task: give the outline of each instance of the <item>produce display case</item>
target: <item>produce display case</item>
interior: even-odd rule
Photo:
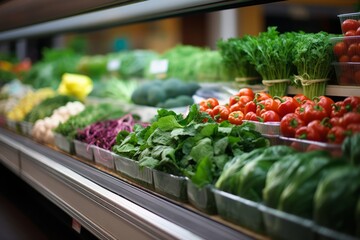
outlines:
[[[1,127],[0,132],[0,162],[13,171],[20,177],[75,219],[84,227],[101,239],[119,239],[125,236],[138,239],[226,239],[244,239],[263,238],[263,236],[248,232],[244,233],[240,228],[230,226],[214,218],[204,215],[187,205],[155,193],[135,182],[129,183],[126,178],[122,178],[115,172],[111,172],[99,165],[92,164],[88,161],[79,161],[73,158],[63,151],[40,144],[26,137]]]
[[[125,236],[134,239],[264,239],[272,238],[285,239],[297,237],[311,239],[351,239],[351,237],[326,228],[317,226],[312,222],[268,208],[259,203],[253,202],[215,189],[210,185],[199,190],[187,177],[176,176],[147,168],[140,167],[138,163],[94,146],[89,147],[77,141],[71,141],[60,135],[55,135],[55,146],[42,145],[29,138],[32,126],[26,122],[20,123],[9,121],[7,127],[0,128],[0,162],[11,170],[45,196],[97,237],[103,239],[119,239]],[[156,5],[153,1],[118,1],[127,3],[122,6],[91,13],[51,21],[0,32],[0,42],[19,38],[87,29],[92,29],[181,15],[186,13],[201,12],[268,3],[269,1],[256,0],[240,1],[198,1],[162,1]],[[270,139],[271,145],[284,144],[292,144],[297,140],[281,138],[278,123],[255,123],[256,129]],[[356,86],[327,86],[327,94],[334,96],[359,95],[360,89]],[[126,106],[146,117],[157,110],[152,109],[145,111],[139,106]],[[338,151],[340,146],[325,145],[324,149]],[[290,87],[288,92],[293,95],[300,90]],[[302,143],[302,151],[309,143]],[[102,17],[107,14],[107,18],[98,19],[100,13]],[[181,109],[182,113],[188,109]]]

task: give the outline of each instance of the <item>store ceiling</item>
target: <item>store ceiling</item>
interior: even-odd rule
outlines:
[[[83,0],[81,1],[67,0],[0,0],[0,31],[3,31],[16,28],[28,26],[35,24],[49,21],[84,13],[106,8],[128,4],[141,1],[142,0]]]

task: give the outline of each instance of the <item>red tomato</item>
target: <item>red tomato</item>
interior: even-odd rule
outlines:
[[[303,126],[299,128],[298,128],[295,133],[295,138],[307,140],[319,141],[320,139],[317,134],[313,128],[308,128],[307,126]]]
[[[305,120],[304,116],[305,114],[305,107],[303,106],[299,106],[301,107],[297,107],[294,112],[296,114],[303,120]]]
[[[308,97],[303,94],[296,94],[293,98],[300,104],[301,104],[306,100],[310,100]]]
[[[342,56],[340,55],[345,55],[347,52],[347,47],[345,43],[346,42],[341,41],[343,42],[339,42],[334,45],[333,50],[334,54],[338,57]]]
[[[236,103],[234,104],[229,107],[230,112],[239,111],[243,111],[244,109],[244,108],[240,103]]]
[[[245,115],[244,119],[247,120],[254,121],[258,121],[262,122],[263,121],[260,117],[256,115],[257,114],[253,112],[249,112]]]
[[[240,97],[237,95],[233,95],[229,97],[229,106],[231,106],[237,103],[238,103]]]
[[[276,97],[278,98],[276,99],[280,99],[280,103],[278,107],[277,112],[279,113],[280,117],[282,117],[289,113],[294,113],[296,108],[300,106],[300,103],[295,100],[294,98],[286,96],[285,96],[281,98]]]
[[[242,111],[233,111],[235,112],[231,112],[228,117],[228,121],[233,124],[237,125],[241,125],[243,121],[244,117],[244,115]]]
[[[356,36],[356,31],[354,30],[350,30],[346,32],[345,35],[347,37]]]
[[[357,43],[353,43],[351,44],[350,44],[347,50],[347,53],[349,57],[356,55],[358,52],[358,48]]]
[[[355,33],[356,35],[360,35],[360,27],[358,27]]]
[[[263,100],[271,98],[271,95],[267,93],[263,92],[259,92],[257,93],[256,93],[254,97],[255,101],[255,102],[259,102]]]
[[[331,117],[329,121],[331,127],[338,126],[344,127],[343,120],[343,118],[341,117]]]
[[[200,104],[200,110],[205,111],[207,109],[212,109],[216,106],[220,104],[219,103],[217,99],[215,98],[209,98],[207,99],[203,99],[205,100],[200,101],[199,106]]]
[[[338,117],[342,117],[346,112],[345,105],[344,107],[344,103],[343,101],[339,101],[332,104],[331,114],[330,115],[331,118]]]
[[[329,117],[329,114],[328,114],[326,109],[323,107],[317,104],[313,104],[315,105],[309,105],[305,106],[304,115],[304,119],[306,123],[309,123],[314,120],[321,120],[327,117]]]
[[[226,106],[222,105],[217,105],[219,106],[215,106],[213,110],[213,116],[215,121],[220,122],[228,119],[228,118],[230,111]]]
[[[327,138],[328,131],[331,129],[327,126],[326,122],[318,120],[313,120],[315,121],[310,122],[307,127],[310,128],[312,128],[316,133],[316,139],[307,139],[309,140],[313,140],[317,141],[326,142]]]
[[[261,105],[261,108],[267,110],[265,111],[270,110],[277,112],[279,105],[279,103],[275,100],[273,98],[270,98],[266,99],[262,101],[258,102],[258,105]]]
[[[334,103],[334,102],[331,98],[324,96],[321,96],[314,98],[314,102],[325,109],[329,117],[331,114],[332,110],[332,106]]]
[[[338,61],[341,62],[349,62],[350,60],[349,56],[345,55],[344,55],[340,56],[340,57]]]
[[[351,19],[347,19],[342,22],[341,27],[342,31],[345,32],[352,31],[350,30],[356,31],[360,25],[360,24],[357,20]]]
[[[296,130],[301,127],[306,125],[305,124],[305,123],[297,114],[293,113],[288,113],[281,119],[280,124],[280,130],[282,135],[286,137],[295,137]]]
[[[350,60],[352,62],[360,62],[360,56],[358,55],[353,55]]]
[[[209,109],[211,108],[205,110],[205,112],[209,114],[212,118],[214,117],[213,113],[213,109]]]
[[[244,112],[245,116],[248,112],[252,112],[256,113],[256,103],[252,101],[251,101],[247,103],[246,103],[244,108]]]
[[[327,141],[331,143],[337,144],[341,144],[345,138],[346,136],[345,129],[343,127],[339,126],[333,126],[329,131],[327,135]]]
[[[351,135],[355,133],[359,133],[360,131],[360,124],[356,124],[352,123],[353,124],[349,124],[346,128],[347,131],[351,131],[350,132],[349,134]]]
[[[356,124],[360,124],[360,113],[354,112],[349,112],[344,114],[343,119],[344,126],[347,126],[353,123]]]
[[[343,102],[344,102],[344,106],[347,112],[353,111],[356,112],[360,112],[360,97],[358,96],[351,96],[346,98],[345,98]]]
[[[241,88],[237,94],[239,96],[247,96],[251,98],[252,101],[254,98],[254,93],[252,89],[250,88]]]
[[[260,117],[262,118],[264,122],[279,122],[280,120],[280,116],[276,112],[272,110],[268,110],[268,111],[263,112]]]

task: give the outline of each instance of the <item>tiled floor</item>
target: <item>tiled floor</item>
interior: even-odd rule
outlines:
[[[17,176],[0,164],[0,240],[38,240],[49,239],[53,240],[74,239],[95,239],[92,235],[85,231],[81,235],[75,232],[71,227],[71,218],[53,204],[51,203],[40,194],[32,189],[29,185],[24,182]]]

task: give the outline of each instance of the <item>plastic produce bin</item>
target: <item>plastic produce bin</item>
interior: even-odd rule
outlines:
[[[90,161],[94,161],[93,149],[91,145],[88,144],[75,139],[74,141],[75,153],[77,156],[85,159]]]
[[[115,166],[116,171],[120,173],[122,175],[138,183],[142,186],[150,189],[154,189],[153,178],[153,174],[152,172],[153,170],[147,167],[141,167],[138,162],[128,158],[112,153],[114,158]]]
[[[209,214],[217,214],[216,203],[212,185],[206,185],[200,188],[195,185],[190,179],[187,179],[187,191],[188,201],[195,207],[201,211],[206,213]]]
[[[313,221],[290,214],[271,208],[267,207],[263,205],[260,205],[259,208],[263,215],[265,226],[266,232],[269,237],[273,239],[286,240],[290,239],[297,240],[305,240],[303,239],[310,240],[315,239],[316,235],[315,230],[315,225]]]
[[[360,84],[360,62],[338,62],[340,63],[335,62],[337,63],[332,63],[335,69],[338,84],[340,85],[359,86]]]
[[[33,128],[33,124],[34,123],[28,122],[22,121],[24,122],[20,122],[21,132],[26,136],[31,136],[32,128]]]
[[[100,148],[100,147],[93,145],[91,147],[94,155],[94,159],[96,163],[106,167],[113,170],[115,169],[114,160],[112,152],[108,150]]]
[[[253,123],[255,126],[255,130],[259,132],[264,135],[271,136],[279,136],[280,134],[280,122],[261,122],[246,120],[247,121]]]
[[[56,133],[54,134],[55,144],[59,149],[60,149],[70,154],[74,154],[75,152],[74,142],[73,141],[68,139],[64,136],[60,134]]]
[[[183,202],[187,202],[188,198],[187,195],[187,178],[183,176],[177,176],[160,171],[156,170],[153,170],[153,174],[155,191],[163,195],[175,200]]]
[[[342,14],[338,15],[338,17],[340,21],[340,26],[342,26],[343,22],[348,19],[358,20],[356,21],[360,20],[360,13],[358,12],[354,12],[356,13],[350,13]],[[342,33],[345,34],[344,30],[343,29],[342,27]],[[356,32],[356,29],[355,30]]]
[[[235,195],[213,188],[215,196],[216,204],[218,213],[222,218],[229,221],[258,233],[264,233],[265,229],[262,212],[259,209],[259,203],[245,199]]]
[[[21,133],[21,127],[19,122],[7,119],[6,122],[8,128],[16,132]]]
[[[342,233],[335,231],[331,229],[319,226],[317,226],[316,229],[316,235],[317,235],[316,239],[319,240],[357,240],[360,238],[353,236],[352,236]]]
[[[286,145],[291,146],[297,150],[300,151],[305,152],[313,150],[317,150],[317,149],[329,151],[333,156],[341,156],[342,154],[341,144],[333,144],[321,142],[305,140],[295,138],[291,138],[280,136],[280,138],[283,142]]]

